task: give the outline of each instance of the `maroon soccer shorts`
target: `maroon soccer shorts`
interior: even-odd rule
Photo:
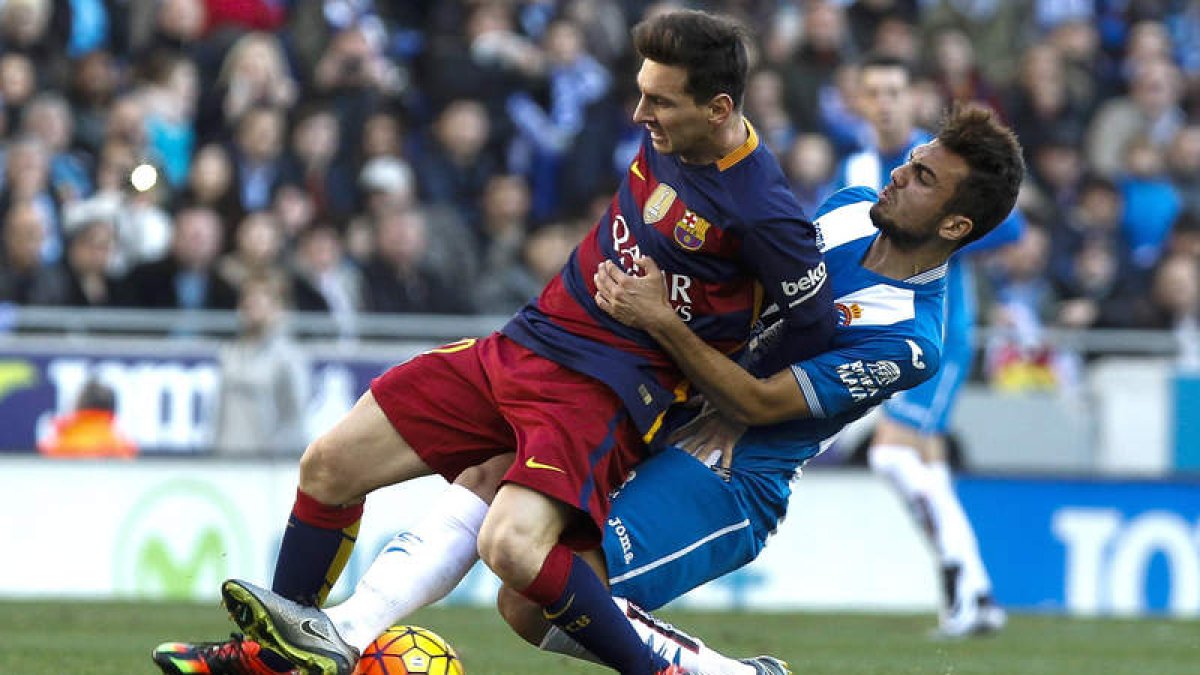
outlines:
[[[465,469],[498,454],[516,450],[516,458],[504,480],[523,485],[588,513],[600,533],[609,510],[609,493],[623,482],[629,470],[645,456],[645,445],[619,399],[605,384],[544,358],[498,332],[485,338],[463,340],[426,352],[387,371],[371,383],[371,392],[389,420],[418,455],[435,471],[451,482]]]

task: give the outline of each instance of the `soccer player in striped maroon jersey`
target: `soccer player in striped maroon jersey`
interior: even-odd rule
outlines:
[[[609,495],[660,438],[669,407],[688,396],[688,382],[651,336],[620,324],[595,306],[593,272],[605,259],[632,273],[640,256],[651,256],[661,265],[675,311],[703,341],[729,356],[739,355],[763,303],[778,305],[785,318],[787,336],[777,364],[758,364],[766,372],[824,349],[835,330],[832,297],[812,224],[804,218],[778,163],[741,112],[748,65],[744,31],[727,19],[696,11],[678,11],[653,17],[634,28],[634,45],[643,61],[637,77],[641,97],[633,119],[647,130],[641,148],[606,212],[543,292],[497,333],[433,349],[387,371],[336,426],[310,446],[302,459],[296,502],[281,546],[272,591],[315,607],[333,584],[352,546],[365,495],[376,488],[436,472],[448,480],[501,453],[516,453],[479,533],[479,555],[506,584],[543,609],[545,616],[617,671],[638,674],[663,672],[669,665],[640,641],[602,582],[575,551],[596,548],[609,508]],[[300,614],[277,626],[260,601],[264,589],[231,579],[222,586],[226,605],[244,631],[310,673],[348,674],[356,653],[333,635],[323,649],[294,650],[294,640],[322,638],[302,629],[316,624]]]

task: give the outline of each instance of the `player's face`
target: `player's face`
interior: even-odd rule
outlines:
[[[910,247],[916,247],[938,236],[939,229],[947,217],[945,206],[954,193],[960,181],[967,176],[969,169],[964,159],[940,146],[936,141],[919,146],[912,151],[909,161],[892,171],[891,180],[880,193],[879,200],[869,211],[873,224],[895,242]]]
[[[678,154],[683,161],[699,161],[714,147],[715,127],[709,123],[709,106],[695,102],[690,94],[686,93],[687,73],[682,67],[668,66],[645,59],[636,79],[641,95],[633,116],[634,122],[644,127],[650,132],[653,145],[658,152],[666,154]]]

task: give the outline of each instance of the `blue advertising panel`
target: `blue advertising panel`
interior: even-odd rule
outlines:
[[[0,451],[31,451],[55,416],[71,410],[79,392],[88,378],[95,377],[114,387],[117,401],[117,414],[127,432],[143,447],[174,451],[187,451],[202,444],[217,385],[217,368],[215,358],[201,354],[163,356],[150,353],[64,353],[7,351],[0,354],[0,417],[6,421],[0,428]]]
[[[70,411],[81,388],[88,379],[96,377],[115,389],[118,421],[144,453],[193,453],[207,451],[212,431],[212,420],[220,384],[216,345],[198,345],[184,353],[157,353],[150,348],[97,351],[0,349],[0,445],[0,452],[33,452],[55,416]],[[305,422],[315,430],[327,428],[350,408],[373,378],[398,361],[418,352],[417,345],[398,346],[395,360],[322,355],[311,359],[313,391]]]
[[[1200,616],[1200,482],[1021,479],[964,477],[957,482],[957,489],[977,533],[981,551],[991,574],[996,597],[1001,604],[1015,608],[1088,614],[1125,614],[1160,613],[1187,616]]]

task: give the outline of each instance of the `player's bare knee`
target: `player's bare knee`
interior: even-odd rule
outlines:
[[[516,634],[534,646],[540,646],[549,627],[549,623],[544,619],[540,607],[508,586],[501,586],[497,598],[497,607],[501,616],[510,626]]]
[[[517,579],[526,575],[524,558],[521,554],[520,548],[524,543],[506,522],[498,522],[489,515],[485,520],[479,534],[477,547],[480,557],[484,562],[502,581],[519,585]]]
[[[327,504],[338,504],[350,502],[360,497],[348,480],[348,473],[342,465],[344,459],[338,449],[324,437],[320,437],[311,443],[300,459],[299,488],[311,497],[319,502]]]
[[[517,589],[525,589],[533,582],[562,533],[570,513],[569,507],[520,484],[507,483],[498,491],[481,528],[478,543],[478,550],[481,558],[503,582]]]
[[[504,475],[510,466],[514,457],[514,453],[506,453],[463,471],[455,480],[455,484],[468,489],[486,503],[491,504],[499,487]]]
[[[526,588],[538,574],[550,547],[541,542],[528,528],[523,527],[519,521],[506,517],[493,517],[494,513],[489,513],[482,526],[478,540],[478,550],[480,557],[502,581],[517,588]]]

